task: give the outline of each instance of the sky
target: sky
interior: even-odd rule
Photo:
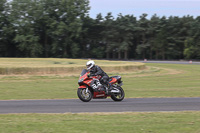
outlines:
[[[200,16],[200,0],[90,0],[90,6],[91,8],[89,13],[90,17],[95,18],[96,18],[97,14],[101,13],[104,18],[106,16],[108,12],[111,12],[115,19],[119,15],[117,14],[122,13],[122,15],[133,15],[138,18],[144,13],[148,14],[147,18],[150,18],[155,14],[160,17],[165,16],[167,17],[172,16],[177,16],[181,17],[189,15],[195,17]]]

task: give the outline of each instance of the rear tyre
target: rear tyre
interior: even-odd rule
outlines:
[[[92,99],[93,95],[93,93],[88,89],[86,93],[86,88],[78,88],[77,93],[78,96],[80,100],[84,102],[88,102]]]
[[[119,86],[117,86],[117,89],[121,92],[119,93],[113,93],[111,94],[111,98],[115,101],[122,101],[124,99],[125,95],[124,90]]]

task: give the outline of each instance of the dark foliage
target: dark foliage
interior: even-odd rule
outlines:
[[[139,19],[138,19],[132,15],[125,15],[119,14],[117,18],[114,18],[110,12],[103,18],[101,14],[98,14],[95,19],[89,17],[88,13],[90,9],[89,4],[89,0],[13,0],[9,2],[5,0],[0,0],[0,57],[53,57],[66,58],[101,58],[124,59],[194,59],[200,59],[200,17],[194,18],[191,16],[185,16],[181,17],[173,16],[167,18],[164,16],[160,17],[155,14],[149,19],[147,19],[148,14],[142,14]]]

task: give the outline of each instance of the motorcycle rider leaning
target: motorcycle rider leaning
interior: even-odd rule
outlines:
[[[102,82],[104,84],[108,87],[108,91],[112,90],[111,89],[111,84],[109,82],[109,76],[101,69],[102,68],[97,65],[94,64],[96,63],[92,60],[90,60],[86,63],[87,69],[90,73],[91,74],[87,76],[96,76],[100,75],[101,77],[100,82]]]

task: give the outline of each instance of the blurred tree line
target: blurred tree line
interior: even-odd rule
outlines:
[[[105,17],[102,17],[101,13],[97,15],[95,19],[89,17],[89,13],[90,9],[89,4],[89,0],[13,0],[9,2],[6,0],[0,0],[0,57],[55,57],[82,58],[133,59],[140,59],[144,58],[153,59],[200,59],[200,16],[195,18],[192,16],[182,16],[184,17],[171,16],[167,18],[165,16],[160,17],[155,14],[150,19],[146,19],[148,14],[143,14],[138,18],[134,17],[134,15],[125,15],[119,14],[117,18],[112,17],[112,13],[108,13]]]

